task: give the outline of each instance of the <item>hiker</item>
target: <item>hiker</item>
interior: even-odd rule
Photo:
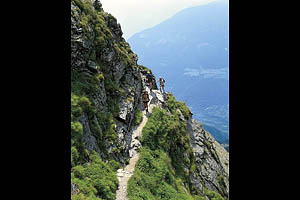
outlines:
[[[154,86],[156,78],[155,77],[153,73],[152,76],[152,82],[150,90],[152,93],[152,90]],[[156,89],[157,89],[157,88],[156,87]]]
[[[151,80],[149,84],[150,91],[152,92],[152,90],[154,86],[155,80],[155,76],[153,74],[149,74],[151,75],[150,81]]]
[[[138,64],[137,65],[138,60],[138,57],[136,53],[135,55],[134,53],[133,58],[135,62],[137,66]]]
[[[146,76],[148,85],[149,85],[150,91],[152,91],[153,82],[154,80],[153,81],[153,76],[149,71]]]
[[[142,97],[142,98],[144,105],[144,110],[145,108],[147,113],[148,111],[148,102],[150,101],[148,92],[145,90],[143,90]]]
[[[165,80],[161,77],[159,77],[160,88],[160,92],[162,92],[161,89],[163,89],[163,93],[165,93],[164,86]]]

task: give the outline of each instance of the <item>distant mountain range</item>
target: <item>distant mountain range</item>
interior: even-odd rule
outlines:
[[[157,77],[162,76],[166,81],[165,90],[174,93],[178,100],[185,101],[194,114],[194,118],[203,123],[207,130],[221,143],[229,139],[229,59],[229,38],[228,1],[224,0],[186,9],[178,13],[174,16],[154,27],[143,31],[132,36],[128,41],[132,48],[139,56],[139,64],[149,67]]]

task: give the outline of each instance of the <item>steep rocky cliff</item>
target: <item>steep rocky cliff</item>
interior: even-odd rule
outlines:
[[[143,108],[141,100],[141,90],[148,87],[144,81],[146,72],[152,73],[150,69],[137,64],[138,57],[130,48],[129,44],[123,39],[121,27],[113,16],[103,11],[100,1],[71,0],[71,138],[72,151],[71,156],[71,191],[72,199],[115,199],[118,186],[117,171],[120,167],[125,167],[136,152],[141,150],[141,158],[137,163],[137,173],[145,156],[143,152],[149,145],[149,151],[154,151],[158,149],[170,159],[169,169],[175,169],[174,176],[182,181],[182,186],[166,182],[178,192],[186,193],[184,199],[217,199],[228,198],[229,188],[229,159],[228,154],[198,122],[192,118],[189,109],[181,102],[177,102],[173,94],[163,95],[157,90],[152,90],[150,104],[156,107],[150,116],[145,128],[150,127],[152,123],[156,123],[155,116],[160,115],[167,119],[168,123],[157,124],[157,132],[165,130],[163,137],[154,139],[156,132],[144,132],[140,143],[133,135],[137,125],[141,122],[141,115]],[[153,199],[173,199],[157,195],[152,193]],[[143,199],[143,197],[137,197],[130,193],[132,199]],[[138,175],[134,171],[133,181]],[[178,131],[171,128],[174,125]],[[149,144],[156,144],[150,148]]]
[[[211,134],[204,130],[200,123],[193,119],[189,119],[187,123],[187,130],[190,136],[190,144],[193,148],[197,166],[197,173],[192,172],[190,177],[193,184],[198,188],[202,190],[202,187],[205,186],[210,190],[216,191],[223,195],[223,196],[228,197],[229,193],[229,155],[227,151],[215,140]]]
[[[130,128],[140,101],[141,87],[141,80],[140,71],[136,63],[136,55],[130,50],[129,46],[122,37],[122,32],[120,26],[115,19],[109,14],[96,10],[83,1],[71,1],[72,16],[71,17],[71,63],[73,83],[72,88],[73,94],[79,96],[83,94],[90,100],[95,112],[99,112],[104,115],[112,114],[109,120],[117,137],[109,141],[102,140],[102,149],[97,144],[97,140],[92,129],[97,129],[100,134],[104,132],[107,124],[101,124],[101,116],[97,117],[97,114],[88,116],[84,111],[78,119],[83,127],[83,142],[85,142],[87,150],[95,150],[103,158],[107,158],[109,154],[122,163],[124,163],[128,155],[130,143]],[[87,84],[86,87],[78,84],[83,82]],[[90,127],[92,122],[94,127]]]

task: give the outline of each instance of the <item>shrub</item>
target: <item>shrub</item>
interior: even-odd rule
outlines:
[[[82,125],[77,121],[75,122],[71,122],[71,129],[72,133],[75,133],[72,135],[79,135],[77,134],[81,135],[83,131]]]
[[[133,122],[133,126],[137,126],[138,125],[142,122],[143,118],[143,114],[141,110],[139,109],[138,108],[135,114],[135,116]]]
[[[75,95],[76,94],[71,93],[71,119],[79,117],[82,113],[82,109],[79,104],[79,98],[80,100],[79,96]]]
[[[99,157],[96,152],[93,151],[90,156],[91,161],[90,165],[84,164],[86,165],[79,165],[72,168],[72,178],[71,182],[77,184],[80,192],[84,196],[91,198],[95,198],[98,196],[103,199],[111,200],[115,200],[115,193],[117,189],[118,182],[116,174],[109,164],[103,162]]]
[[[210,200],[224,200],[224,198],[218,193],[214,191],[210,190],[209,191],[206,187],[204,190],[206,195],[207,195]]]
[[[89,31],[88,24],[88,18],[85,14],[84,12],[81,17],[81,21],[80,24],[81,26],[86,32]]]
[[[169,93],[168,94],[168,99],[166,104],[168,108],[169,108],[172,114],[176,114],[177,111],[175,110],[179,109],[185,118],[185,119],[189,119],[191,115],[190,113],[191,113],[189,109],[185,103],[183,102],[176,101],[175,96],[173,94]]]
[[[116,170],[120,168],[120,163],[114,160],[110,160],[108,163],[110,167],[113,171],[118,171]]]
[[[87,112],[89,109],[91,105],[91,103],[89,99],[87,97],[84,96],[80,97],[80,98],[78,103],[84,112]]]
[[[79,159],[79,155],[77,150],[73,145],[71,148],[71,167],[75,167],[73,166],[77,165],[78,159]]]

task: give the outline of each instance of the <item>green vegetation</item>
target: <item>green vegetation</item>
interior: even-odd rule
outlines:
[[[151,151],[149,148],[142,148],[141,155],[136,167],[135,173],[129,181],[129,185],[128,194],[130,200],[138,200],[143,199],[147,200],[166,199],[164,200],[170,199],[193,200],[193,199],[184,189],[182,185],[182,181],[176,177],[175,171],[172,168],[170,159],[164,151],[160,150]]]
[[[110,164],[104,163],[95,152],[92,152],[90,156],[90,164],[79,165],[71,169],[71,184],[75,184],[79,187],[80,194],[72,196],[72,199],[100,199],[115,200],[115,193],[117,189],[118,182],[117,177],[115,173],[111,168]]]
[[[209,190],[206,188],[205,187],[204,191],[206,195],[207,195],[210,200],[224,200],[224,199],[221,195],[216,192]]]
[[[138,125],[142,122],[143,118],[143,115],[141,110],[139,109],[138,108],[135,114],[134,121],[132,123],[133,126],[137,126]]]
[[[175,110],[179,109],[185,118],[185,119],[189,119],[191,117],[191,113],[189,109],[184,102],[182,102],[176,101],[175,97],[172,93],[168,92],[168,95],[167,106],[170,110],[172,114],[174,114],[178,111]]]
[[[80,192],[79,194],[71,195],[73,199],[89,199],[93,200],[98,199],[109,199],[113,200],[115,197],[115,193],[118,182],[115,171],[119,168],[119,163],[111,159],[109,160],[108,164],[102,162],[99,156],[94,152],[91,154],[86,150],[82,139],[83,135],[83,128],[78,118],[84,113],[88,116],[89,123],[92,133],[97,140],[97,143],[102,152],[109,154],[106,151],[104,140],[111,142],[117,141],[117,135],[113,126],[114,122],[111,114],[107,114],[99,112],[95,113],[95,107],[86,96],[78,96],[71,92],[71,167],[72,177],[71,182],[77,185]],[[91,117],[96,115],[96,120],[92,120]],[[91,165],[87,165],[87,161],[91,161]],[[97,198],[98,196],[102,198]]]
[[[124,92],[117,83],[112,80],[112,78],[109,78],[105,79],[104,83],[106,91],[107,99],[108,106],[110,111],[113,115],[115,117],[117,117],[119,114],[120,110],[119,103],[119,99],[123,96],[125,96]]]
[[[111,113],[107,113],[99,112],[95,114],[98,122],[99,120],[99,124],[102,128],[103,132],[101,132],[101,134],[96,135],[97,143],[103,153],[104,152],[105,154],[109,154],[108,153],[105,147],[105,142],[102,141],[106,141],[111,144],[115,144],[118,148],[119,147],[118,140],[118,136],[116,131],[115,130],[115,122]]]
[[[191,195],[190,192],[184,189],[189,187],[189,175],[185,168],[192,170],[195,166],[195,160],[192,153],[192,149],[189,145],[189,136],[186,130],[186,124],[179,120],[178,114],[168,115],[165,110],[158,108],[154,108],[143,131],[143,135],[141,140],[143,148],[141,148],[141,155],[137,163],[135,172],[129,182],[128,191],[129,198],[132,200],[141,199],[192,199],[196,199],[202,197],[197,194]]]
[[[199,173],[198,169],[196,166],[192,148],[189,144],[189,136],[186,130],[186,124],[179,119],[179,113],[175,110],[179,109],[183,113],[189,113],[189,111],[185,104],[176,101],[174,97],[170,96],[167,104],[173,115],[168,115],[165,110],[158,108],[154,108],[150,117],[149,118],[147,123],[143,130],[141,154],[136,166],[134,174],[129,181],[128,189],[128,193],[130,200],[136,200],[140,199],[151,200],[163,199],[198,200],[204,200],[205,198],[191,184],[189,176],[189,172]],[[205,193],[210,199],[219,200],[224,200],[219,193],[205,189]]]
[[[100,74],[88,75],[83,73],[79,73],[76,69],[72,69],[71,74],[71,92],[75,94],[80,96],[83,95],[89,95],[93,94],[98,91],[100,82],[104,79],[104,76],[101,72]]]
[[[78,117],[82,115],[83,111],[87,109],[86,107],[89,103],[88,99],[84,96],[80,97],[72,93],[71,96],[71,161],[72,167],[76,165],[76,164],[83,163],[86,157],[87,157],[87,153],[85,150],[84,145],[82,139],[83,133],[83,129],[82,125],[78,122]]]
[[[207,147],[209,150],[211,147],[211,145],[209,141],[205,140],[203,142]]]

